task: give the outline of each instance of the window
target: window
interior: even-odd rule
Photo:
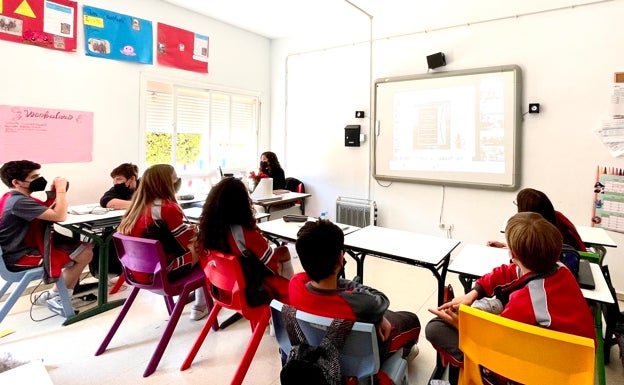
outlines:
[[[144,117],[145,147],[144,162],[146,167],[159,163],[169,163],[174,165],[179,176],[183,177],[185,190],[196,192],[207,192],[219,166],[224,170],[245,170],[257,162],[257,145],[259,98],[254,95],[248,95],[217,90],[197,88],[167,82],[147,80],[144,84],[143,92],[145,111]]]

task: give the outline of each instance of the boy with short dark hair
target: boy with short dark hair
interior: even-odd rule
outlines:
[[[100,200],[100,205],[105,208],[116,209],[127,209],[130,205],[131,199],[139,184],[138,167],[131,163],[123,163],[112,170],[110,175],[113,180],[113,186],[107,191],[104,194]]]
[[[33,192],[45,190],[47,182],[40,174],[40,164],[26,160],[6,162],[0,169],[0,179],[11,190],[0,198],[0,245],[3,259],[9,270],[16,271],[40,266],[43,260],[41,252],[32,240],[37,237],[43,237],[43,232],[38,233],[42,228],[36,224],[36,220],[59,222],[65,220],[67,215],[67,200],[66,196],[68,183],[64,177],[56,177],[53,181],[51,191],[47,192],[49,199],[46,203],[30,196]],[[53,268],[64,268],[62,274],[70,294],[77,283],[83,270],[92,258],[92,244],[78,241],[58,233],[54,233],[53,248],[55,252],[51,261]],[[64,314],[57,288],[39,294],[35,302],[38,305],[47,305],[53,311],[59,314]],[[48,207],[52,202],[56,203],[52,207]]]
[[[305,272],[297,274],[291,278],[289,289],[289,301],[292,306],[303,311],[322,316],[375,324],[380,342],[380,356],[383,361],[390,354],[402,348],[408,361],[412,359],[418,354],[417,343],[420,331],[420,322],[416,315],[407,311],[395,312],[388,310],[390,300],[380,291],[349,280],[338,278],[344,259],[344,234],[340,228],[328,220],[319,220],[315,222],[308,222],[299,230],[296,249]]]

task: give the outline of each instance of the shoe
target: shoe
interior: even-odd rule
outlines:
[[[191,310],[189,319],[192,320],[197,321],[202,319],[206,317],[209,313],[206,305],[200,306],[202,305],[193,305],[192,309]]]
[[[60,296],[56,296],[47,300],[47,303],[48,309],[57,314],[65,318],[67,318],[67,313],[66,315],[65,310],[62,304]],[[77,312],[74,308],[74,313],[77,314]]]
[[[39,306],[47,306],[47,301],[53,298],[59,297],[58,296],[58,292],[54,292],[50,290],[46,290],[48,291],[41,292],[38,296],[36,296],[34,301],[33,304]]]
[[[415,343],[411,348],[409,352],[404,357],[407,362],[411,362],[412,360],[418,356],[419,352],[419,348]]]

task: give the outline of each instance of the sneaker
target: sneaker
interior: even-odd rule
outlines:
[[[419,352],[419,348],[415,343],[411,348],[410,350],[405,357],[404,357],[407,362],[411,362],[412,360],[418,356]]]
[[[47,300],[47,303],[48,309],[57,314],[65,318],[67,318],[64,307],[63,307],[60,296],[56,296]],[[74,313],[78,314],[77,313],[77,312],[74,308]]]
[[[209,313],[206,305],[200,306],[202,305],[193,305],[193,306],[190,313],[190,320],[198,321],[206,317]]]
[[[43,292],[42,292],[37,296],[36,296],[34,301],[33,304],[39,306],[47,306],[47,301],[53,298],[59,297],[58,296],[58,292],[48,290]]]

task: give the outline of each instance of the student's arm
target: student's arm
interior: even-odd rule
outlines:
[[[109,208],[116,210],[125,209],[129,208],[131,204],[131,201],[114,198],[114,199],[109,200],[104,207]]]
[[[68,206],[67,199],[67,193],[66,189],[67,185],[67,179],[60,177],[56,177],[53,182],[53,188],[56,193],[56,203],[53,208],[49,208],[44,212],[36,218],[47,221],[56,222],[64,221],[67,217],[67,210]]]

